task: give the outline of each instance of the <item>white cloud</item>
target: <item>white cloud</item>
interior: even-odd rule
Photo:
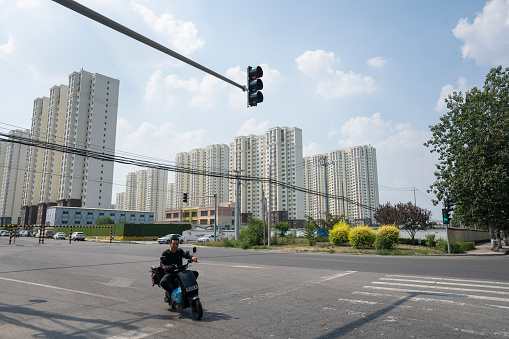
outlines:
[[[176,129],[173,124],[168,123],[160,125],[155,125],[147,122],[143,122],[136,131],[130,134],[126,135],[120,145],[119,149],[148,157],[153,157],[161,159],[174,160],[175,154],[179,152],[192,150],[190,149],[201,147],[206,133],[203,129],[182,132]]]
[[[240,127],[240,130],[236,132],[237,137],[238,136],[246,136],[252,134],[256,135],[260,135],[264,133],[269,127],[268,128],[269,123],[268,121],[264,121],[260,123],[257,124],[255,118],[253,118],[248,120]]]
[[[459,78],[457,82],[457,88],[454,88],[452,84],[448,84],[442,87],[439,98],[436,105],[436,111],[442,111],[446,110],[447,107],[445,101],[449,94],[453,94],[453,92],[460,92],[460,91],[464,93],[468,90],[467,85],[467,80],[464,78]]]
[[[303,145],[303,155],[304,157],[313,155],[321,153],[319,145],[315,143],[311,143],[308,145]]]
[[[335,56],[333,52],[328,53],[322,50],[308,51],[295,59],[298,69],[304,74],[316,80],[317,84],[316,94],[326,99],[342,97],[359,94],[368,93],[372,93],[375,89],[375,82],[373,78],[369,76],[363,76],[352,71],[348,72],[334,69],[333,66],[340,63],[340,59]]]
[[[224,82],[210,75],[205,75],[200,81],[192,77],[187,80],[179,78],[176,74],[170,74],[165,77],[161,70],[156,70],[151,76],[145,88],[145,93],[144,100],[152,104],[162,104],[167,108],[174,105],[186,95],[192,95],[188,101],[190,106],[208,109],[214,107],[226,85]]]
[[[16,6],[19,8],[26,9],[35,8],[41,6],[41,0],[16,0]]]
[[[307,51],[302,55],[295,59],[299,70],[304,74],[311,77],[315,77],[329,70],[336,63],[340,64],[340,59],[335,57],[335,55],[332,51],[328,53],[322,50],[317,50],[315,51]]]
[[[160,16],[157,16],[153,11],[138,3],[131,1],[131,8],[142,16],[145,22],[149,25],[157,32],[162,34],[169,39],[169,41],[174,48],[179,52],[187,55],[192,53],[197,50],[202,48],[205,43],[203,40],[197,37],[198,31],[194,23],[189,21],[177,20],[172,13],[164,13]]]
[[[329,138],[334,136],[338,134],[338,130],[334,127],[330,127],[327,134]]]
[[[372,67],[381,67],[386,64],[388,60],[381,57],[375,57],[367,60],[366,63],[367,64]]]
[[[478,65],[509,65],[509,0],[494,0],[486,3],[481,14],[479,12],[471,25],[468,18],[461,18],[452,32],[456,38],[463,40],[462,53],[464,59],[471,58],[475,59]]]
[[[9,36],[7,43],[3,44],[0,45],[0,58],[12,54],[12,53],[14,49],[14,45],[12,36]]]

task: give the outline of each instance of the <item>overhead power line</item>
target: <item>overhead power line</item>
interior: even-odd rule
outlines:
[[[197,169],[176,165],[161,164],[153,161],[149,161],[131,158],[103,150],[99,151],[79,148],[67,145],[58,144],[25,137],[0,133],[0,141],[10,142],[35,147],[73,154],[105,161],[108,161],[148,168],[152,168],[175,172],[214,177],[232,179],[238,179],[246,181],[253,181],[277,185],[277,186],[313,195],[321,196],[326,198],[333,199],[342,200],[350,204],[372,211],[376,211],[376,207],[372,207],[342,196],[334,195],[322,192],[314,191],[270,178],[258,177],[243,175],[236,173],[228,173],[206,170]]]

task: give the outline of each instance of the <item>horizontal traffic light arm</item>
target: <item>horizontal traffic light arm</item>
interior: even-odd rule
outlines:
[[[160,51],[209,74],[216,77],[241,89],[246,92],[246,87],[235,82],[199,64],[194,61],[183,56],[164,46],[108,18],[72,0],[52,0],[55,2],[93,20],[132,38],[140,42]]]

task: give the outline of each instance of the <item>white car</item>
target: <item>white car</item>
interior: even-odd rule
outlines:
[[[79,240],[84,241],[85,239],[85,234],[82,232],[73,232],[71,236],[71,239],[74,241]]]
[[[65,240],[66,238],[66,236],[64,232],[57,232],[53,237],[58,240],[58,239],[62,239]]]
[[[8,236],[10,235],[10,231],[6,230],[1,230],[0,232],[0,236]]]
[[[215,241],[214,236],[215,235],[206,235],[197,239],[198,242],[204,242]]]
[[[158,243],[161,244],[168,244],[171,242],[171,238],[173,237],[177,237],[179,238],[179,242],[181,245],[184,241],[184,239],[181,235],[177,234],[168,234],[158,239]]]

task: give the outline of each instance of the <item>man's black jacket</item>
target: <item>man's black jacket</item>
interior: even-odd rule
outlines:
[[[181,249],[180,248],[174,253],[172,253],[169,249],[164,251],[161,256],[161,266],[169,266],[173,264],[177,264],[175,265],[180,266],[182,265],[182,258],[189,259],[193,258],[190,254],[186,253]]]

